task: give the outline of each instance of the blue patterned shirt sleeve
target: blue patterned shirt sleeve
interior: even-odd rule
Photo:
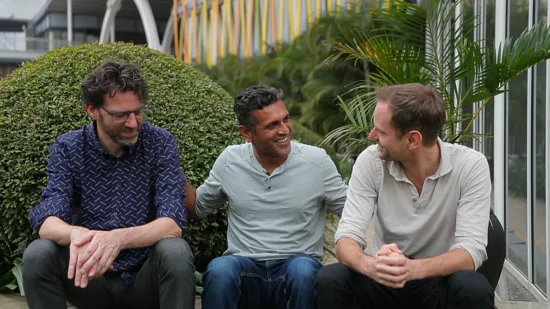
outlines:
[[[72,198],[72,175],[69,163],[68,151],[62,137],[57,139],[50,149],[50,157],[47,166],[47,170],[48,180],[47,185],[43,190],[39,204],[31,210],[29,214],[31,225],[37,232],[48,216],[55,216],[67,222],[70,218]]]
[[[175,140],[171,134],[166,132],[164,143],[160,148],[158,169],[157,173],[155,203],[157,209],[156,218],[166,217],[173,219],[184,233],[187,229],[187,215],[185,205],[185,200],[186,192],[185,188],[186,180],[184,174],[181,169],[179,163],[179,155]]]

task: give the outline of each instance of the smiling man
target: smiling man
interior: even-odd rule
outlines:
[[[216,258],[208,265],[204,280],[204,290],[201,297],[203,309],[246,308],[280,308],[307,309],[314,308],[313,288],[315,275],[320,267],[323,254],[323,234],[327,207],[340,216],[344,204],[347,189],[331,159],[323,149],[291,141],[292,126],[289,114],[282,100],[282,91],[263,85],[248,87],[235,98],[234,107],[238,122],[238,130],[247,143],[227,147],[217,159],[207,180],[196,190],[196,203],[187,202],[188,214],[200,217],[208,215],[228,201],[228,248],[223,257]],[[193,189],[188,185],[187,193],[192,194]]]
[[[418,83],[382,87],[377,90],[378,101],[374,110],[373,127],[368,138],[378,144],[369,147],[360,154],[353,168],[346,204],[335,236],[337,257],[341,263],[331,264],[319,271],[316,280],[316,297],[319,309],[376,309],[380,308],[465,309],[494,309],[494,292],[488,278],[477,270],[487,258],[487,250],[489,222],[497,219],[490,212],[491,181],[488,162],[484,155],[468,147],[443,142],[438,136],[446,121],[444,104],[438,92],[430,87]],[[367,228],[372,221],[375,231],[370,252],[365,253]]]
[[[47,168],[48,182],[40,201],[30,212],[30,222],[41,238],[28,245],[23,258],[23,273],[26,296],[30,308],[66,308],[67,301],[79,308],[194,308],[195,280],[192,254],[189,246],[181,237],[188,227],[185,206],[185,177],[180,168],[178,152],[174,138],[170,133],[144,121],[147,110],[148,92],[141,70],[134,65],[109,62],[88,74],[81,87],[82,100],[87,113],[94,122],[78,130],[66,133],[57,138],[50,150],[50,157]]]

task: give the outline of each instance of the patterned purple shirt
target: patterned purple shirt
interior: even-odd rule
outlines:
[[[82,129],[66,133],[57,138],[50,150],[50,158],[47,166],[48,182],[42,193],[40,203],[30,211],[30,223],[37,232],[45,219],[50,216],[55,216],[72,225],[82,226],[92,230],[108,230],[143,225],[161,217],[171,218],[179,225],[183,232],[187,230],[187,216],[185,208],[185,177],[180,167],[178,150],[174,138],[168,131],[151,125],[144,121],[142,125],[138,141],[134,146],[126,148],[122,156],[117,158],[105,151],[98,141],[94,124],[85,125]],[[136,274],[149,255],[149,248],[122,250],[113,265],[114,271],[119,273],[127,284],[132,284]]]

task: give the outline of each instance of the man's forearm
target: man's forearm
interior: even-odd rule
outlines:
[[[151,246],[163,238],[172,237],[182,237],[182,231],[175,221],[169,218],[163,217],[141,226],[132,227],[113,230],[113,232],[121,234],[122,244],[122,249],[141,248]]]
[[[470,254],[465,249],[456,249],[434,257],[422,259],[410,260],[413,264],[413,270],[415,273],[415,279],[420,279],[436,277],[444,277],[461,270],[474,270],[474,263]]]
[[[364,253],[360,246],[354,240],[347,238],[342,238],[337,242],[336,247],[336,254],[339,261],[359,273],[365,274],[368,273],[367,265],[370,265],[369,260],[372,260],[373,258]]]
[[[188,182],[186,182],[186,196],[185,201],[187,214],[189,218],[194,220],[199,219],[196,213],[195,207],[196,203],[196,191],[194,187]]]
[[[71,242],[70,238],[71,232],[74,228],[87,230],[86,228],[77,226],[72,226],[55,216],[50,216],[43,222],[39,230],[39,234],[40,238],[49,239],[53,241],[62,246],[68,246]]]

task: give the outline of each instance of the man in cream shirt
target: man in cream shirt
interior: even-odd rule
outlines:
[[[418,84],[406,84],[380,88],[377,92],[378,100],[374,113],[374,126],[368,138],[378,143],[362,152],[355,163],[341,220],[335,236],[337,256],[340,262],[323,268],[318,273],[315,285],[318,308],[423,308],[494,308],[494,292],[486,277],[475,271],[486,259],[487,232],[489,220],[491,183],[488,163],[483,154],[466,147],[443,142],[437,137],[446,120],[444,106],[440,95],[432,88]],[[372,218],[374,222],[375,233],[371,252],[365,255],[366,231]]]

